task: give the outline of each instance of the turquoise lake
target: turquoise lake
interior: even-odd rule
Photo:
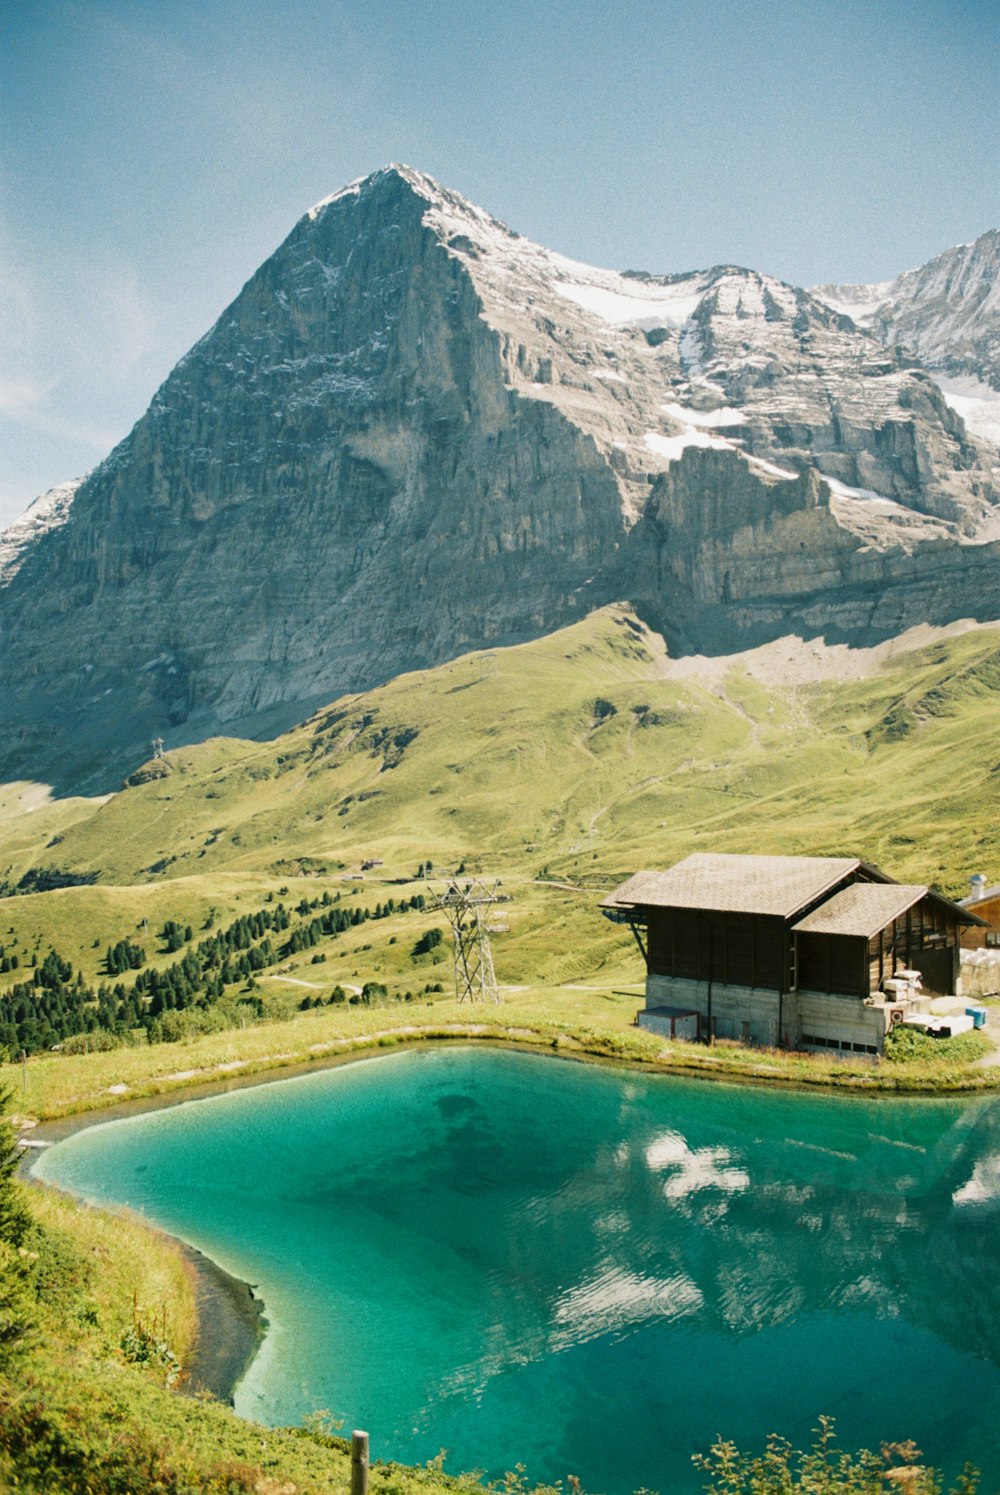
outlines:
[[[128,1204],[258,1287],[271,1327],[235,1397],[238,1412],[267,1424],[293,1423],[319,1408],[371,1432],[372,1456],[420,1463],[447,1448],[446,1469],[500,1473],[522,1462],[531,1481],[580,1476],[587,1491],[699,1491],[703,1482],[689,1459],[718,1433],[756,1449],[773,1429],[803,1443],[821,1412],[833,1414],[846,1447],[910,1437],[951,1476],[968,1457],[983,1467],[986,1492],[1000,1488],[1000,1101],[860,1100],[683,1081],[502,1051],[431,1049],[390,1055],[87,1128],[38,1156],[34,1174],[96,1202]]]

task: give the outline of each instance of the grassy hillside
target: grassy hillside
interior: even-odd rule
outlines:
[[[1000,725],[994,704],[1000,679],[1000,629],[971,630],[898,657],[860,679],[802,684],[782,680],[781,660],[772,659],[765,679],[749,655],[706,672],[703,681],[667,660],[662,643],[624,609],[607,609],[546,640],[489,655],[471,655],[434,671],[405,676],[368,695],[344,698],[291,732],[267,744],[221,739],[175,751],[137,771],[130,785],[104,802],[62,801],[25,809],[25,785],[0,793],[0,878],[10,888],[64,875],[120,885],[198,878],[214,889],[221,873],[274,881],[308,871],[337,872],[377,855],[393,875],[412,874],[429,857],[440,871],[461,863],[533,878],[544,868],[564,879],[607,882],[641,864],[664,865],[695,846],[729,850],[862,851],[899,876],[929,878],[957,893],[968,870],[990,862],[1000,780]]]
[[[596,892],[643,866],[663,866],[694,849],[864,855],[901,880],[931,882],[960,897],[970,871],[994,869],[1000,789],[1000,629],[980,629],[940,639],[847,680],[796,683],[779,658],[749,655],[699,670],[669,662],[661,642],[623,608],[611,608],[545,640],[407,676],[367,695],[345,698],[273,742],[212,740],[143,766],[120,792],[102,801],[50,801],[39,786],[13,785],[0,792],[0,879],[8,891],[76,881],[78,885],[0,899],[0,948],[18,955],[20,972],[53,945],[91,982],[100,979],[105,948],[123,938],[137,939],[160,967],[170,962],[154,932],[170,917],[199,931],[218,927],[278,889],[334,890],[373,903],[387,884],[421,889],[420,865],[502,876],[517,900],[501,978],[511,983],[572,980],[611,962],[622,980],[635,975],[626,939],[595,916],[592,895],[567,905],[546,892],[544,882],[566,882]],[[391,922],[344,948],[322,978],[347,982],[415,976],[406,954],[410,927]],[[384,864],[360,877],[366,857]],[[0,992],[19,977],[0,973]]]

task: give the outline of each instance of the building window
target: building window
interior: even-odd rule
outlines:
[[[856,1052],[874,1055],[878,1053],[877,1046],[871,1044],[859,1043],[822,1035],[813,1035],[802,1033],[801,1044],[807,1047],[827,1048],[845,1052]]]

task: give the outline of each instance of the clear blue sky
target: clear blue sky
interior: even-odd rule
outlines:
[[[828,280],[883,279],[1000,223],[1000,6],[992,0],[432,0],[5,0],[0,27],[0,524],[10,521],[39,491],[89,468],[130,428],[178,357],[202,334],[307,207],[348,180],[395,159],[421,167],[536,240],[589,263],[667,272],[737,261],[806,285]]]

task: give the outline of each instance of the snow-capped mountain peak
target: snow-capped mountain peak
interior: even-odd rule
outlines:
[[[37,498],[19,518],[0,532],[0,588],[13,577],[32,548],[43,536],[67,524],[75,496],[88,475],[86,474],[50,489]]]
[[[50,495],[5,536],[0,591],[0,763],[92,782],[155,735],[271,731],[336,696],[466,651],[538,636],[613,600],[631,599],[679,649],[730,649],[796,632],[867,643],[919,622],[999,616],[995,452],[974,442],[927,372],[825,300],[756,270],[732,265],[665,275],[591,267],[515,234],[497,218],[411,167],[392,166],[350,184],[313,207],[165,381],[135,429],[81,485]]]
[[[969,243],[953,246],[918,268],[905,271],[892,280],[872,285],[828,285],[814,288],[814,295],[869,329],[887,346],[897,347],[914,356],[939,377],[953,407],[962,413],[970,429],[997,442],[1000,423],[1000,229],[993,229]],[[973,395],[956,381],[972,381],[983,392]]]

